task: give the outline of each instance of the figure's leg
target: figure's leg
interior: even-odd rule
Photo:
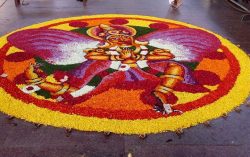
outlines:
[[[36,68],[38,67],[34,67],[37,65],[30,65],[25,71],[26,80],[25,80],[27,84],[31,85],[35,85],[44,90],[48,91],[54,95],[61,95],[65,93],[69,93],[77,90],[77,88],[72,87],[67,83],[62,82],[54,83],[48,82],[45,80],[47,79],[40,76],[37,73]]]
[[[174,95],[173,90],[174,86],[178,83],[184,80],[184,75],[185,71],[183,67],[180,65],[176,63],[169,63],[167,67],[164,72],[164,74],[160,76],[161,80],[161,83],[156,87],[154,92],[155,96],[159,98],[163,104],[163,106],[165,110],[165,112],[169,113],[174,112],[171,110],[171,106],[176,103],[176,101],[179,99]]]

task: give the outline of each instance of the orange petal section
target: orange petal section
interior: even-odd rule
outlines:
[[[143,90],[129,90],[131,91],[116,89],[112,88],[107,91],[95,96],[94,96],[90,99],[82,103],[75,105],[75,107],[87,107],[111,110],[146,110],[151,109],[153,108],[149,105],[143,103],[140,99],[140,95],[142,94]]]
[[[223,80],[227,74],[230,68],[229,64],[227,59],[221,60],[214,60],[206,58],[204,58],[197,67],[196,70],[208,70],[208,68],[210,72],[213,72],[219,76],[221,80]]]
[[[4,61],[4,63],[3,68],[4,72],[8,74],[8,79],[12,81],[13,81],[16,76],[20,74],[24,73],[25,69],[32,63],[35,63],[35,60],[34,59],[30,59],[25,61],[19,62],[14,62]]]

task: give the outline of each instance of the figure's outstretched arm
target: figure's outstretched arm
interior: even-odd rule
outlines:
[[[148,55],[148,57],[147,55],[145,59],[148,60],[169,60],[174,58],[174,56],[172,55]]]
[[[154,49],[156,50],[152,51],[147,55],[142,55],[138,54],[137,56],[138,60],[169,60],[174,58],[175,57],[169,50],[159,49]]]
[[[85,58],[91,60],[100,60],[109,61],[107,60],[116,61],[120,61],[125,60],[118,55],[114,55],[104,54],[88,54],[90,55],[86,55]]]
[[[175,57],[171,52],[170,50],[164,49],[156,49],[152,51],[148,54],[146,59],[149,60],[166,60],[173,59]]]
[[[85,58],[91,60],[106,60],[104,61],[111,60],[113,61],[122,60],[118,55],[113,55],[109,54],[103,49],[98,48],[96,49],[88,49],[83,51],[87,54],[86,55]]]

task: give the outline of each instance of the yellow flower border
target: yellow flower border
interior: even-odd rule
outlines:
[[[226,45],[236,57],[239,62],[241,70],[234,87],[231,90],[228,94],[211,104],[185,113],[178,116],[148,120],[120,120],[91,117],[85,117],[77,115],[73,115],[65,114],[60,112],[38,107],[33,104],[27,104],[19,100],[14,98],[0,87],[0,111],[13,116],[32,122],[55,126],[57,127],[70,128],[86,131],[96,131],[100,132],[104,131],[108,131],[121,134],[141,134],[156,133],[168,131],[174,131],[181,128],[185,128],[196,125],[203,122],[220,117],[225,113],[229,112],[244,102],[246,97],[249,95],[250,89],[246,88],[250,81],[250,69],[249,71],[250,60],[246,53],[230,42],[219,35],[209,31],[208,32],[212,33],[218,37],[224,45]],[[17,30],[35,28],[67,20],[75,20],[85,18],[97,18],[112,17],[116,18],[120,17],[135,18],[141,18],[151,20],[156,20],[175,23],[187,26],[193,28],[198,28],[207,31],[205,29],[181,22],[148,16],[134,15],[110,14],[105,14],[103,15],[98,15],[75,17],[58,19],[38,24],[33,25]],[[0,38],[0,48],[6,41],[6,37],[10,34],[8,34]]]

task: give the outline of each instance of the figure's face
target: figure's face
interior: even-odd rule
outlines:
[[[133,39],[133,38],[127,30],[117,29],[112,29],[110,30],[105,30],[104,32],[100,32],[98,35],[103,38],[105,38],[107,42],[121,46],[125,46],[132,45]]]
[[[114,44],[121,46],[129,46],[133,45],[133,37],[128,35],[119,34],[117,35],[112,35],[108,36],[106,40],[107,40],[109,43]]]

